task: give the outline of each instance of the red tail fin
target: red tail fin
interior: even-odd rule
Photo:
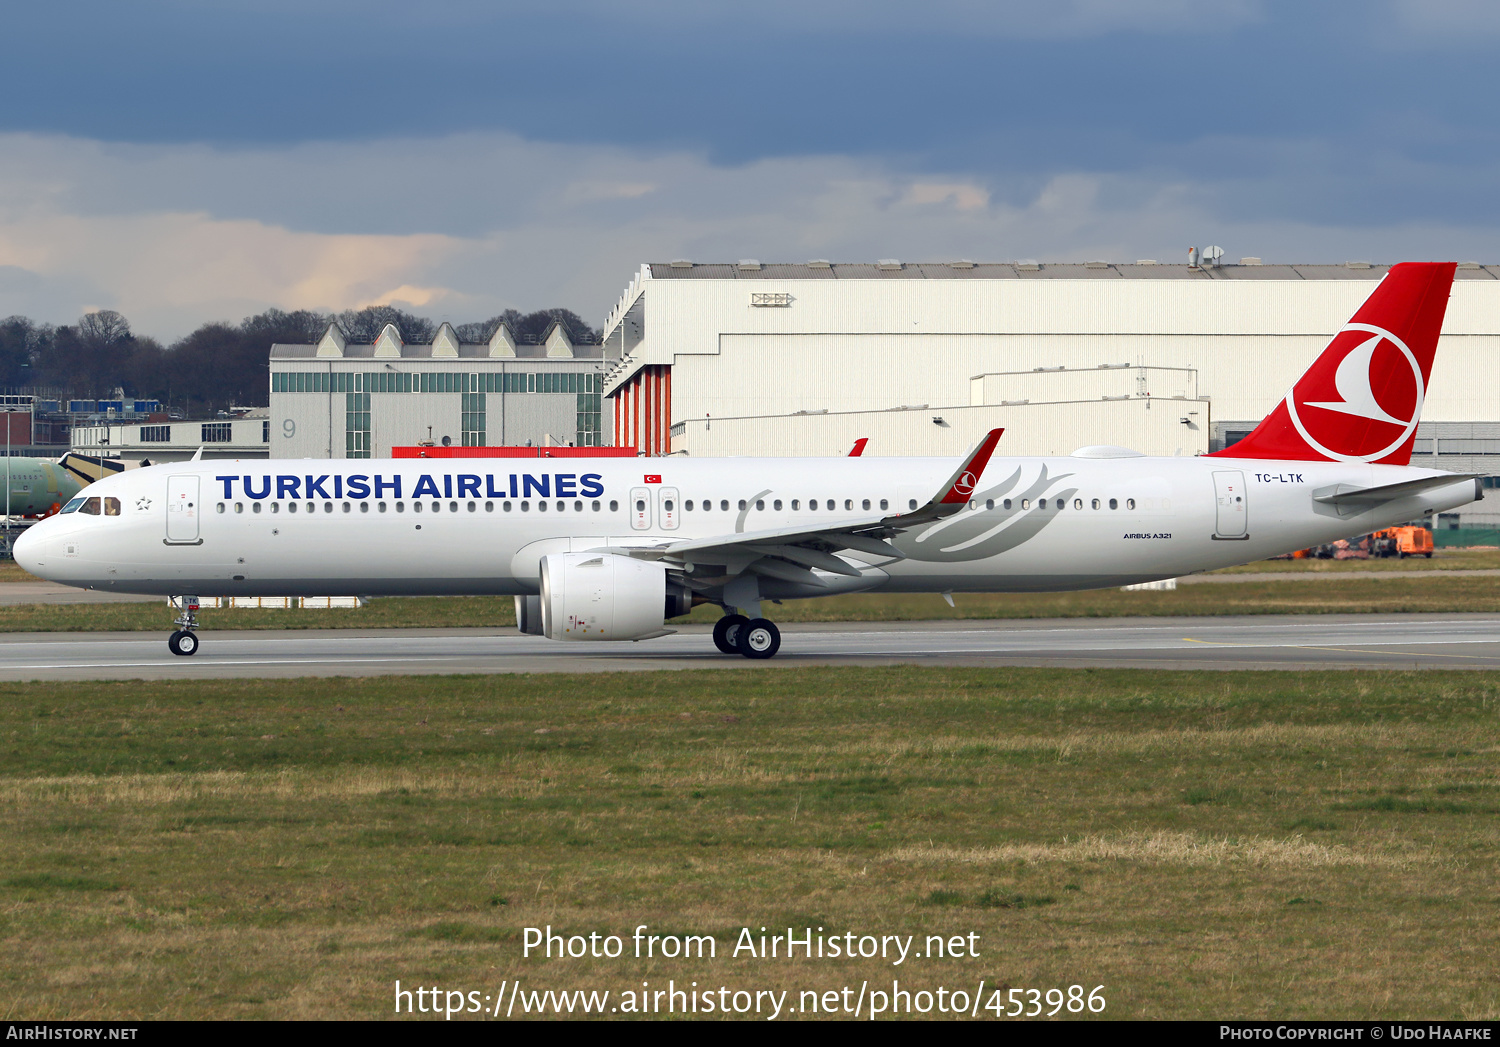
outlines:
[[[1236,458],[1408,464],[1456,267],[1455,263],[1405,263],[1393,266],[1366,301],[1280,403],[1247,438],[1211,456]]]

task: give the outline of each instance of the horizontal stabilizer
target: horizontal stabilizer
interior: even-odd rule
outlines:
[[[1476,500],[1483,497],[1482,490],[1478,483],[1478,474],[1449,474],[1438,476],[1430,476],[1408,481],[1369,488],[1345,489],[1345,485],[1337,485],[1334,489],[1314,493],[1313,500],[1320,503],[1338,506],[1367,506],[1380,504],[1450,486],[1463,481],[1475,481]]]

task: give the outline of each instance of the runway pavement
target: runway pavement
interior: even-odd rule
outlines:
[[[563,643],[518,635],[510,629],[428,630],[204,631],[198,655],[176,658],[167,651],[164,633],[0,634],[0,680],[279,678],[302,676],[531,672],[588,672],[718,668],[747,669],[823,665],[889,665],[1116,667],[1196,669],[1500,669],[1500,615],[1454,615],[1343,615],[881,623],[831,623],[787,625],[780,655],[766,663],[718,654],[705,626],[687,626],[675,635],[638,643]]]

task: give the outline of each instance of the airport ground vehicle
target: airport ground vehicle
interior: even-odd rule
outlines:
[[[167,595],[330,595],[507,594],[515,596],[521,630],[570,641],[643,640],[669,632],[666,622],[705,602],[725,608],[713,640],[724,652],[765,659],[780,649],[780,630],[763,614],[764,602],[852,592],[1054,591],[1122,586],[1252,561],[1390,526],[1482,498],[1476,478],[1408,465],[1455,265],[1397,265],[1259,427],[1228,450],[1197,458],[1153,458],[1119,447],[1084,447],[1065,457],[995,458],[1002,431],[990,431],[966,458],[685,458],[540,460],[530,466],[459,460],[333,460],[173,463],[104,478],[17,542],[15,556],[29,571],[58,582],[106,590]],[[187,609],[169,643],[175,654],[197,651],[196,615]]]
[[[1406,558],[1410,556],[1422,556],[1431,559],[1434,548],[1433,533],[1426,527],[1418,525],[1409,525],[1383,529],[1370,535],[1372,545],[1371,554],[1380,557],[1391,557]]]

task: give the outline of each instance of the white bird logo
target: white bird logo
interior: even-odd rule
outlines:
[[[1375,350],[1384,339],[1383,335],[1377,334],[1350,351],[1340,363],[1335,374],[1335,387],[1342,400],[1330,402],[1306,402],[1305,406],[1321,408],[1358,417],[1404,426],[1409,423],[1409,419],[1397,418],[1385,411],[1377,401],[1371,383],[1371,368]]]

